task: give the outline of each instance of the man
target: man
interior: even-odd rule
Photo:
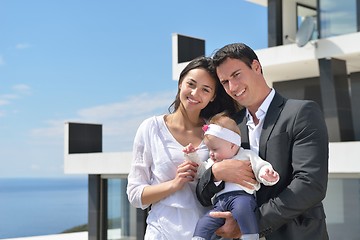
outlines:
[[[242,139],[242,147],[249,148],[258,153],[260,157],[271,163],[280,176],[280,180],[276,185],[269,187],[262,185],[260,190],[256,193],[258,206],[260,236],[264,236],[268,240],[301,240],[306,239],[317,240],[328,239],[324,212],[322,201],[326,194],[328,175],[328,134],[323,115],[318,105],[314,101],[286,99],[267,85],[263,75],[261,65],[254,51],[243,43],[228,44],[216,52],[213,57],[219,79],[228,94],[241,105],[246,107],[233,116],[241,129]],[[203,205],[210,205],[212,196],[224,187],[224,182],[235,182],[245,186],[254,181],[249,162],[226,160],[215,164],[206,172],[200,180],[197,187],[197,194],[200,201]],[[212,216],[226,218],[226,224],[216,232],[219,236],[232,238],[239,237],[241,234],[234,220],[230,216],[229,212],[223,213],[217,212]]]

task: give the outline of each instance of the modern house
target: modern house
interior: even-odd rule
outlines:
[[[360,235],[360,167],[360,107],[356,105],[360,103],[360,0],[248,0],[256,4],[267,6],[268,16],[268,49],[255,50],[262,64],[264,74],[269,84],[285,96],[300,99],[310,99],[318,102],[323,111],[328,129],[330,141],[329,176],[328,192],[324,202],[330,239],[358,239]],[[128,204],[126,193],[127,175],[130,168],[131,152],[102,153],[102,126],[98,124],[65,123],[65,143],[64,156],[65,174],[89,174],[89,219],[88,226],[89,240],[122,239],[142,239],[145,228],[146,211],[135,209]],[[173,75],[175,79],[185,63],[198,55],[204,54],[205,40],[173,34]]]

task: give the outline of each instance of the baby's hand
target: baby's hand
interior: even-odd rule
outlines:
[[[187,154],[191,153],[196,152],[197,148],[196,148],[191,144],[193,143],[189,143],[188,145],[184,147],[183,152]]]
[[[275,182],[279,180],[279,174],[275,171],[272,169],[266,169],[265,172],[265,174],[261,175],[262,178],[269,182]]]
[[[198,167],[197,171],[196,178],[199,178],[203,173],[206,170],[204,165],[200,158],[199,157],[196,151],[199,150],[196,148],[190,143],[183,149],[185,160],[191,161],[197,164]]]

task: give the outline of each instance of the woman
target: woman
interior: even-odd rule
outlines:
[[[133,160],[128,179],[127,194],[130,202],[134,207],[145,209],[152,206],[147,219],[147,227],[144,239],[167,239],[171,240],[176,239],[182,240],[191,239],[198,219],[205,211],[196,198],[195,190],[197,182],[195,176],[198,165],[193,162],[184,160],[183,148],[191,142],[198,147],[198,154],[204,162],[208,157],[208,151],[203,142],[203,132],[202,127],[207,119],[213,115],[226,109],[237,110],[236,104],[224,91],[216,75],[211,59],[206,57],[199,57],[190,62],[181,73],[178,84],[178,92],[174,101],[169,108],[169,114],[151,117],[145,120],[140,126],[135,137],[133,152]]]

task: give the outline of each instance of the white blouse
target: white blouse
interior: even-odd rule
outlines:
[[[149,118],[142,122],[137,131],[134,142],[133,151],[133,158],[130,172],[128,176],[128,180],[127,193],[129,201],[134,207],[145,209],[149,207],[141,202],[141,197],[144,187],[154,185],[174,179],[176,175],[177,166],[183,162],[185,158],[182,150],[184,148],[172,135],[165,124],[164,115]],[[147,226],[145,239],[166,239],[170,240],[177,239],[182,240],[191,239],[198,219],[205,213],[206,209],[198,202],[195,191],[197,180],[186,184],[182,189],[152,205],[147,220]],[[202,161],[206,161],[208,157],[208,150],[202,141],[197,152]]]

